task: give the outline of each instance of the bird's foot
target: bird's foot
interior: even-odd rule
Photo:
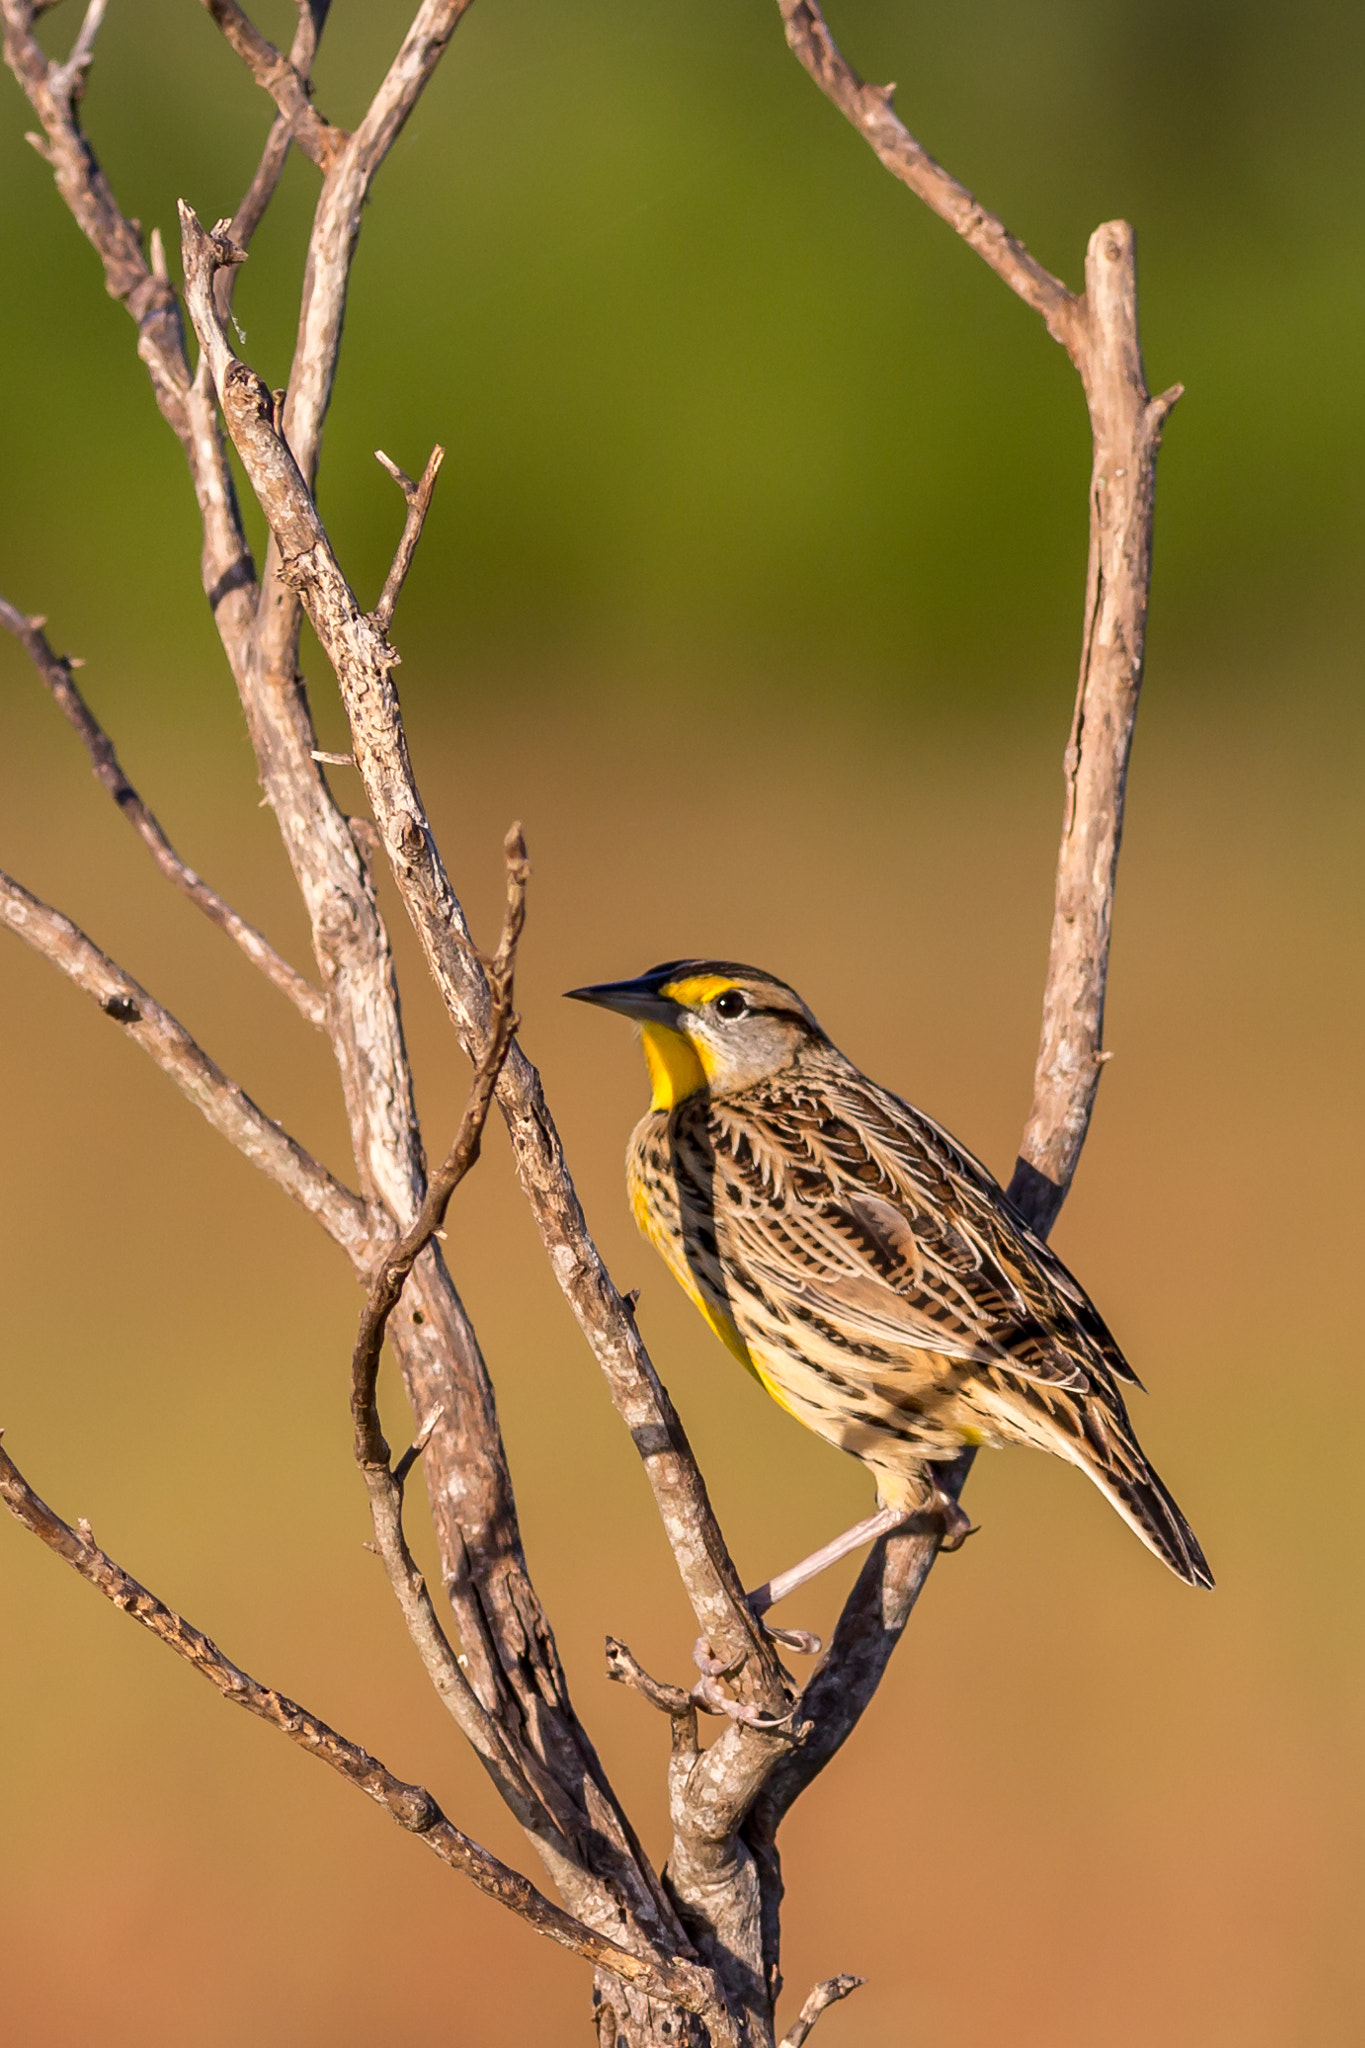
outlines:
[[[941,1528],[940,1549],[944,1553],[958,1551],[970,1536],[978,1532],[978,1525],[974,1525],[959,1502],[943,1491],[935,1489],[932,1511]]]
[[[812,1632],[799,1629],[781,1628],[767,1622],[760,1612],[755,1616],[768,1636],[780,1645],[797,1654],[809,1656],[819,1656],[823,1647],[822,1637]]]
[[[701,1675],[689,1694],[690,1701],[702,1711],[726,1717],[759,1730],[774,1731],[789,1728],[792,1714],[772,1718],[750,1704],[732,1697],[723,1690],[720,1681],[738,1671],[744,1660],[743,1654],[728,1661],[714,1658],[704,1637],[694,1644],[693,1661]]]

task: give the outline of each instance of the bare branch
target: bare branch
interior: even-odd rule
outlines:
[[[271,96],[288,126],[292,139],[314,163],[327,172],[349,139],[347,133],[324,119],[312,105],[308,78],[289,57],[285,57],[255,26],[236,0],[201,0],[231,47],[249,68],[257,83]]]
[[[445,452],[439,445],[434,447],[420,481],[416,483],[381,451],[376,451],[376,458],[400,486],[405,499],[407,509],[402,536],[373,615],[382,632],[387,632],[423,528]]]
[[[683,1961],[653,1962],[631,1954],[555,1906],[523,1877],[453,1826],[428,1790],[395,1777],[380,1761],[288,1697],[258,1682],[229,1660],[217,1645],[123,1570],[96,1545],[87,1523],[69,1526],[36,1495],[6,1452],[0,1447],[0,1496],[15,1518],[115,1606],[172,1649],[225,1698],[279,1730],[363,1792],[446,1863],[542,1935],[665,2002],[723,2023],[707,1973]],[[734,2040],[728,2030],[716,2038]]]
[[[833,40],[816,0],[778,0],[789,46],[822,91],[864,137],[885,166],[955,230],[1023,300],[1042,316],[1054,338],[1070,349],[1077,308],[1075,294],[1041,265],[970,192],[923,149],[892,109],[895,87],[867,85],[844,59]]]
[[[1078,1164],[1104,1059],[1101,1043],[1114,888],[1122,828],[1127,765],[1142,676],[1151,558],[1155,468],[1162,427],[1181,392],[1177,385],[1154,399],[1146,389],[1137,326],[1135,235],[1127,222],[1106,222],[1089,238],[1085,296],[1079,300],[923,149],[891,109],[892,89],[867,86],[835,46],[816,0],[778,0],[789,45],[823,92],[842,111],[887,167],[940,215],[1042,318],[1081,374],[1093,435],[1089,564],[1080,681],[1065,762],[1066,798],[1043,1019],[1032,1106],[1009,1194],[1029,1222],[1045,1236],[1057,1218]]]
[[[79,735],[90,756],[96,777],[148,848],[162,873],[240,947],[250,961],[286,996],[312,1025],[323,1029],[327,1016],[326,997],[276,953],[265,938],[239,915],[178,856],[158,822],[128,780],[118,760],[114,746],[86,704],[72,674],[71,658],[56,656],[42,629],[42,621],[24,615],[0,596],[0,623],[21,643],[65,717]]]
[[[361,1318],[352,1360],[352,1403],[356,1458],[364,1472],[379,1467],[388,1478],[389,1449],[380,1428],[376,1402],[377,1375],[386,1326],[415,1262],[442,1226],[454,1190],[477,1161],[494,1091],[518,1022],[512,1003],[516,949],[524,923],[529,865],[520,826],[514,824],[506,837],[507,905],[499,945],[489,967],[492,1008],[488,1035],[475,1067],[473,1083],[457,1134],[442,1166],[432,1176],[416,1220],[386,1254],[372,1280]]]
[[[41,152],[52,168],[58,192],[102,262],[107,292],[126,307],[137,327],[138,353],[148,371],[158,407],[183,446],[203,526],[202,583],[235,674],[242,674],[257,603],[256,571],[242,527],[232,478],[212,398],[191,380],[175,291],[160,252],[160,236],[153,230],[151,264],[143,253],[140,230],[119,208],[79,121],[75,96],[60,89],[60,67],[50,64],[32,31],[37,9],[31,0],[0,0],[5,59],[39,117],[43,132]]]
[[[690,1694],[682,1688],[657,1681],[644,1671],[626,1645],[609,1635],[605,1642],[608,1679],[621,1684],[641,1694],[649,1703],[676,1720],[691,1723],[693,1744],[695,1749],[696,1708]]]
[[[227,426],[272,530],[282,574],[298,591],[334,670],[348,711],[356,758],[401,894],[465,1047],[476,1056],[489,1031],[490,993],[486,974],[438,853],[414,777],[390,671],[396,658],[373,617],[363,612],[345,580],[289,442],[276,429],[270,395],[263,383],[234,353],[216,313],[212,283],[215,269],[241,257],[217,232],[210,237],[182,202],[182,248],[189,311],[217,384]],[[741,1701],[776,1723],[790,1707],[786,1678],[770,1641],[747,1605],[680,1422],[588,1230],[536,1072],[515,1046],[504,1064],[498,1092],[517,1156],[519,1171],[555,1272],[608,1379],[612,1395],[644,1461],[676,1560],[702,1630],[717,1656],[736,1671]]]
[[[866,1979],[851,1975],[841,1975],[817,1984],[806,1999],[797,2019],[784,2037],[779,2048],[802,2048],[818,2019],[829,2006],[844,1999],[866,1983]]]
[[[293,139],[288,118],[278,113],[271,125],[258,165],[247,191],[233,216],[230,234],[235,244],[247,250],[278,186]],[[317,47],[330,10],[331,0],[297,0],[298,22],[288,61],[305,83],[309,83]],[[225,319],[229,316],[236,272],[229,268],[220,273],[217,283],[220,312]]]
[[[362,1272],[372,1254],[371,1219],[363,1200],[342,1185],[275,1122],[269,1118],[209,1058],[179,1023],[67,918],[0,873],[0,921],[84,990],[169,1076],[216,1130],[314,1216]]]
[[[1114,895],[1123,824],[1127,771],[1142,681],[1151,572],[1156,462],[1164,423],[1182,391],[1178,385],[1152,399],[1146,388],[1137,325],[1136,237],[1126,222],[1109,222],[1096,229],[1087,247],[1084,342],[1075,354],[1085,388],[1093,435],[1089,555],[1080,676],[1064,768],[1066,793],[1042,1027],[1031,1110],[1009,1194],[1036,1229],[1046,1236],[1060,1211],[1080,1158],[1103,1065],[1102,1037]]]
[[[95,43],[107,9],[107,0],[90,0],[76,41],[66,62],[53,68],[51,78],[53,93],[71,104],[78,101],[83,94],[86,80],[93,61]]]
[[[426,1177],[389,944],[368,868],[374,828],[342,816],[313,756],[316,741],[297,663],[298,600],[281,580],[272,554],[261,595],[240,520],[211,378],[188,374],[174,293],[155,232],[149,269],[136,230],[119,212],[71,110],[54,101],[28,0],[0,0],[7,57],[44,124],[44,149],[62,195],[103,260],[108,288],[140,318],[139,350],[151,373],[159,405],[184,446],[204,526],[202,580],[238,687],[263,782],[309,915],[362,1191],[405,1227],[420,1208]],[[572,1709],[552,1632],[527,1574],[492,1390],[476,1337],[435,1244],[419,1257],[390,1333],[412,1407],[435,1423],[423,1463],[446,1589],[456,1614],[471,1685],[514,1733],[529,1774],[545,1774],[561,1789],[575,1843],[595,1876],[565,1894],[571,1907],[607,1932],[621,1929],[623,1908],[669,1947],[686,1952],[686,1937]],[[363,147],[348,147],[324,182],[312,238],[286,427],[311,467],[335,367],[349,268],[370,182],[467,6],[467,0],[424,0],[363,126]]]

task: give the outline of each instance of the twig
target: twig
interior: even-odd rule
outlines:
[[[76,40],[66,63],[52,67],[51,82],[53,91],[70,105],[81,98],[94,55],[94,46],[107,9],[107,0],[90,0]]]
[[[201,0],[234,51],[250,69],[257,83],[271,96],[288,126],[292,140],[326,173],[350,138],[346,132],[324,119],[312,105],[308,80],[292,59],[283,55],[254,25],[236,0]]]
[[[362,1272],[374,1254],[371,1218],[363,1200],[341,1184],[274,1121],[267,1117],[207,1056],[183,1027],[69,920],[5,875],[0,873],[0,921],[81,988],[165,1071],[214,1128],[314,1216]]]
[[[277,188],[291,147],[292,135],[289,119],[279,112],[272,123],[254,176],[231,221],[231,240],[247,250]],[[318,44],[330,10],[331,0],[298,0],[298,22],[288,61],[308,86]],[[230,314],[236,272],[230,268],[221,273],[217,282],[220,311],[225,320]]]
[[[381,631],[387,632],[423,528],[445,451],[438,444],[433,450],[420,481],[416,483],[382,451],[375,451],[376,458],[400,486],[405,499],[407,509],[402,535],[380,597],[374,611],[374,617]]]
[[[121,1611],[166,1644],[231,1702],[271,1725],[365,1793],[407,1831],[417,1835],[444,1862],[543,1935],[624,1980],[669,2003],[711,2018],[716,2012],[715,1994],[706,1972],[681,1960],[658,1964],[628,1952],[555,1906],[524,1878],[454,1826],[425,1787],[400,1780],[377,1759],[291,1699],[251,1677],[226,1657],[216,1644],[127,1573],[96,1545],[87,1523],[72,1528],[38,1497],[5,1451],[0,1446],[0,1496],[17,1520]]]
[[[802,2048],[818,2019],[829,2006],[844,1999],[867,1982],[864,1978],[852,1975],[841,1975],[816,1985],[806,1999],[796,2020],[783,2038],[780,2048]]]
[[[626,1645],[609,1635],[605,1641],[608,1679],[637,1692],[659,1710],[678,1720],[691,1719],[695,1731],[696,1708],[689,1692],[679,1687],[660,1682],[644,1671]]]
[[[498,948],[489,965],[492,1011],[486,1041],[477,1061],[471,1091],[455,1138],[441,1167],[432,1176],[416,1220],[386,1254],[372,1280],[362,1313],[352,1359],[352,1403],[356,1456],[363,1469],[380,1464],[388,1476],[389,1449],[381,1433],[375,1398],[378,1369],[385,1329],[414,1264],[441,1227],[453,1192],[479,1158],[482,1136],[499,1076],[518,1022],[512,1003],[516,950],[524,923],[529,865],[520,826],[515,824],[506,836],[507,901]]]
[[[529,865],[519,825],[506,838],[507,899],[502,933],[489,972],[498,995],[488,1041],[478,1063],[459,1130],[444,1163],[432,1177],[416,1221],[385,1254],[371,1280],[352,1356],[352,1403],[356,1458],[369,1495],[376,1545],[411,1638],[437,1694],[470,1741],[515,1818],[528,1832],[560,1887],[593,1885],[593,1876],[573,1843],[573,1815],[553,1781],[539,1775],[534,1785],[508,1731],[475,1694],[443,1630],[423,1576],[410,1552],[403,1525],[404,1479],[442,1419],[440,1405],[429,1414],[411,1448],[392,1471],[378,1413],[375,1389],[385,1329],[414,1265],[441,1226],[453,1192],[476,1162],[498,1073],[518,1022],[513,1007],[514,958],[524,922]],[[599,1906],[610,1912],[614,1903],[604,1894]]]
[[[88,750],[96,777],[148,848],[162,873],[240,947],[250,961],[318,1028],[326,1026],[326,997],[276,953],[262,934],[242,918],[181,859],[123,771],[112,743],[87,705],[73,677],[71,658],[56,656],[42,629],[42,620],[25,616],[0,596],[0,623],[22,644],[58,706]]]
[[[1055,338],[1068,347],[1078,305],[1073,293],[1032,256],[970,192],[924,150],[893,110],[894,85],[878,86],[865,83],[845,60],[833,40],[816,0],[778,0],[789,47],[823,92],[863,136],[886,167],[956,231],[1023,300],[1041,314]]]

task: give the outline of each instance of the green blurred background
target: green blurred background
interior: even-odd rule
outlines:
[[[1365,16],[1338,6],[987,0],[969,12],[847,0],[831,25],[932,150],[1073,284],[1093,225],[1121,213],[1139,226],[1148,381],[1186,383],[1162,456],[1150,659],[1119,900],[1106,1084],[1059,1246],[1094,1291],[1152,1392],[1137,1420],[1219,1574],[1209,1600],[1171,1582],[1075,1474],[1024,1455],[982,1461],[971,1485],[982,1536],[940,1571],[858,1740],[788,1827],[788,1983],[854,1968],[872,1981],[823,2026],[868,2048],[949,2035],[962,2048],[1346,2048],[1365,2017],[1361,1599],[1359,710]],[[506,821],[524,819],[537,868],[521,1002],[591,1217],[693,1430],[742,1571],[757,1580],[865,1509],[867,1483],[736,1375],[632,1232],[619,1167],[643,1085],[624,1027],[559,1003],[559,989],[695,950],[754,958],[795,980],[847,1051],[1008,1172],[1029,1095],[1084,563],[1088,438],[1076,377],[1034,317],[885,173],[797,69],[765,0],[480,0],[375,188],[320,483],[324,513],[358,591],[377,593],[399,522],[374,446],[415,469],[438,438],[450,456],[396,631],[416,763],[457,885],[488,934]],[[348,1445],[344,1371],[356,1294],[337,1257],[50,968],[6,942],[3,1425],[31,1481],[238,1658],[437,1791],[456,1819],[524,1867],[526,1853],[426,1690],[372,1558]],[[330,1777],[217,1699],[14,1528],[0,1527],[1,1945],[13,2038],[66,2044],[588,2041],[585,1973],[485,1904]],[[307,942],[201,595],[191,497],[119,310],[23,135],[30,112],[10,84],[2,101],[0,589],[85,659],[88,692],[181,851],[302,962]],[[533,1569],[555,1619],[579,1706],[660,1854],[664,1736],[648,1710],[601,1679],[608,1628],[669,1676],[685,1672],[690,1628],[636,1464],[545,1266],[498,1135],[452,1216],[450,1254],[496,1373]],[[154,873],[10,643],[0,646],[1,864],[64,908],[171,1006],[264,1105],[345,1171],[345,1138],[323,1046]],[[181,193],[207,218],[233,211],[266,125],[262,105],[192,0],[112,8],[87,102],[87,121],[125,209],[168,232]],[[238,289],[245,353],[281,383],[315,174],[296,161]],[[325,112],[353,120],[404,24],[404,6],[337,0],[317,88]],[[465,1075],[392,904],[429,1141],[457,1116]],[[828,1624],[849,1570],[803,1595],[793,1621]],[[325,744],[344,730],[315,648],[309,670]]]

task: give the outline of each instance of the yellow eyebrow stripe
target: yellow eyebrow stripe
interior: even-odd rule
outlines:
[[[662,986],[659,992],[663,997],[687,1007],[699,1005],[738,985],[730,978],[712,975],[703,975],[687,978]]]

